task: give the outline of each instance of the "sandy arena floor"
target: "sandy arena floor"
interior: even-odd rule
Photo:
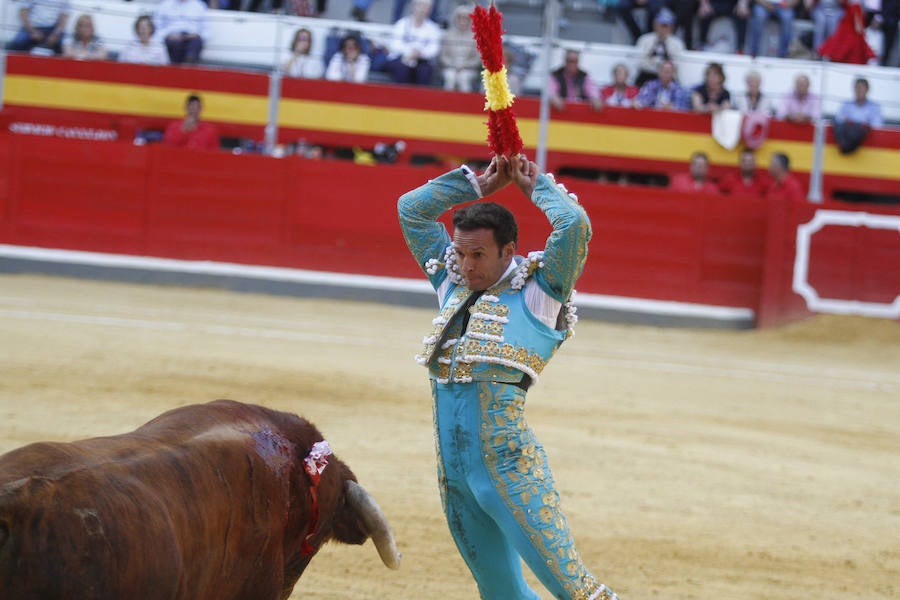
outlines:
[[[900,323],[840,317],[820,317],[776,331],[694,331],[582,322],[529,396],[528,419],[548,451],[565,511],[582,554],[594,573],[626,599],[884,599],[900,597]],[[124,432],[173,407],[225,397],[296,412],[314,421],[388,514],[405,559],[399,572],[383,568],[370,543],[363,547],[327,546],[313,561],[291,598],[322,599],[460,600],[477,598],[476,589],[448,534],[435,483],[430,399],[423,370],[411,360],[433,315],[429,311],[377,305],[2,274],[0,288],[0,453],[36,440],[66,440]]]

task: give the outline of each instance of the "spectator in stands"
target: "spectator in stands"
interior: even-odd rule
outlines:
[[[761,88],[762,84],[761,74],[755,70],[750,70],[745,76],[746,90],[735,97],[735,107],[743,113],[760,113],[770,118],[774,113],[774,108],[770,98],[762,92]]]
[[[135,20],[134,29],[137,39],[132,39],[119,55],[118,60],[122,62],[156,65],[170,64],[168,53],[158,38],[154,37],[155,27],[152,18],[148,15],[141,15]]]
[[[212,124],[201,120],[202,102],[199,96],[192,94],[187,97],[185,104],[185,111],[186,115],[184,119],[171,122],[164,131],[163,144],[170,146],[206,150],[215,150],[219,148],[219,136],[216,127]]]
[[[609,106],[626,107],[633,107],[639,88],[628,83],[629,73],[628,67],[623,63],[619,63],[614,66],[612,71],[613,83],[601,89],[601,98],[604,104]]]
[[[322,77],[324,73],[324,66],[320,58],[311,54],[312,44],[312,31],[307,28],[299,28],[294,35],[290,47],[291,54],[282,67],[284,74],[289,77],[317,79]]]
[[[732,105],[730,92],[723,86],[726,79],[722,63],[712,62],[705,68],[704,82],[692,89],[691,100],[693,111],[698,113],[709,114],[722,110],[730,109]]]
[[[25,0],[18,12],[21,23],[21,27],[9,45],[9,50],[47,54],[63,54],[62,42],[71,9],[70,0]]]
[[[654,31],[641,36],[636,43],[636,52],[639,63],[639,70],[635,84],[640,87],[646,82],[659,76],[659,67],[665,61],[671,61],[677,64],[679,58],[685,50],[684,42],[672,34],[676,16],[667,8],[663,7],[654,17]]]
[[[208,36],[208,9],[206,4],[200,0],[162,0],[157,8],[155,21],[158,23],[160,35],[164,40],[172,64],[179,64],[186,63],[193,64],[198,62],[206,40]]]
[[[872,128],[879,128],[884,126],[881,108],[878,103],[868,99],[869,83],[865,78],[859,77],[854,82],[854,99],[843,103],[835,115],[834,136],[840,150],[845,154],[855,151],[862,143]]]
[[[395,23],[405,16],[404,15],[406,8],[409,3],[409,0],[394,0],[392,14],[392,22]],[[440,11],[440,0],[433,0],[429,17],[433,21],[442,25],[443,21]]]
[[[713,193],[717,193],[718,189],[716,185],[708,179],[709,167],[709,158],[704,152],[698,151],[691,155],[688,173],[679,173],[672,177],[669,188],[675,191]]]
[[[635,108],[654,108],[660,110],[689,110],[691,99],[690,94],[677,81],[675,77],[675,67],[673,61],[664,61],[659,67],[659,77],[646,82],[641,88],[635,100]]]
[[[622,21],[631,36],[633,45],[644,34],[649,32],[642,29],[635,18],[634,12],[638,10],[646,10],[646,22],[650,24],[654,23],[655,17],[660,10],[667,4],[664,0],[620,0],[615,6],[615,11]]]
[[[87,14],[82,14],[77,17],[73,33],[67,36],[63,44],[63,56],[80,60],[105,60],[108,55],[107,51],[101,40],[95,33],[93,18]]]
[[[786,96],[776,118],[794,123],[812,123],[820,117],[820,103],[818,97],[809,92],[810,81],[807,75],[799,74],[795,79],[794,91],[790,95]]]
[[[750,13],[750,0],[699,0],[696,14],[699,24],[699,41],[704,49],[715,49],[715,44],[710,44],[709,33],[712,23],[716,18],[727,16],[731,18],[735,32],[735,50],[737,54],[743,54],[745,49],[748,20]],[[686,29],[685,36],[689,33]]]
[[[432,83],[436,59],[439,53],[442,31],[436,23],[427,17],[432,6],[431,0],[412,0],[411,14],[400,19],[393,26],[390,52],[386,68],[396,83],[414,83],[420,85],[428,85]]]
[[[771,180],[766,188],[766,197],[770,200],[783,202],[792,201],[801,201],[805,199],[806,195],[801,184],[794,175],[790,173],[790,160],[786,154],[780,152],[776,152],[771,155],[769,169],[769,173]]]
[[[553,71],[550,75],[548,83],[548,90],[552,107],[560,111],[564,110],[567,102],[588,102],[594,110],[599,110],[603,107],[599,89],[588,73],[580,68],[580,53],[575,50],[569,49],[565,51],[564,65]]]
[[[332,56],[325,73],[325,78],[331,81],[343,81],[357,83],[363,83],[367,81],[371,64],[370,57],[362,52],[362,45],[359,37],[353,34],[348,34],[341,39],[339,51]]]
[[[766,184],[757,173],[755,155],[751,149],[743,149],[739,154],[739,169],[737,173],[731,172],[719,181],[719,191],[724,194],[734,196],[745,196],[760,197],[764,195],[766,190]]]
[[[481,67],[481,59],[471,27],[471,20],[468,7],[461,5],[455,9],[452,26],[443,34],[440,53],[440,62],[442,69],[444,90],[473,91],[475,79]]]
[[[797,0],[756,0],[752,10],[752,15],[749,26],[750,32],[750,52],[753,57],[759,56],[762,37],[766,22],[773,17],[779,21],[779,37],[777,53],[777,57],[786,57],[793,37],[794,10]]]
[[[843,15],[843,8],[840,0],[804,0],[804,6],[813,21],[813,50],[816,51],[820,47],[824,40],[833,34]]]

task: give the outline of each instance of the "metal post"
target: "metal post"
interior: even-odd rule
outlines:
[[[282,26],[284,13],[284,6],[276,18],[276,27],[275,46],[273,58],[273,67],[270,72],[268,103],[268,114],[264,137],[264,152],[271,156],[278,140],[278,118],[282,76],[281,53]]]
[[[820,79],[819,98],[820,107],[819,116],[814,123],[813,152],[813,162],[810,173],[810,182],[807,199],[811,202],[821,203],[823,201],[822,186],[825,139],[825,121],[822,108],[825,90],[825,83],[828,71],[828,63],[827,61],[822,64],[822,75]]]
[[[551,69],[551,58],[552,46],[558,35],[560,5],[558,0],[551,0],[545,3],[542,54],[539,72],[542,79],[539,116],[539,135],[535,161],[542,172],[544,171],[547,163],[547,143],[550,109],[548,88],[546,81]]]
[[[4,0],[0,13],[0,110],[4,109],[5,85],[5,81],[7,65],[7,58],[6,45],[8,42],[6,39],[6,14],[8,9],[9,3]],[[11,37],[15,36],[14,32]]]

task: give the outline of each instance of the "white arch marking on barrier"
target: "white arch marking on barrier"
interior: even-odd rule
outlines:
[[[796,251],[793,275],[792,290],[805,299],[808,308],[812,311],[839,314],[855,314],[873,317],[900,318],[900,294],[890,304],[866,302],[852,300],[820,298],[818,292],[807,281],[811,238],[814,234],[826,225],[839,225],[853,227],[865,226],[871,228],[895,230],[900,234],[900,216],[890,215],[880,215],[863,212],[853,212],[821,209],[817,210],[812,220],[797,227]]]

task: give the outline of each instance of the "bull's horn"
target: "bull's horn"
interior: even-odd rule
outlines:
[[[347,498],[349,503],[361,517],[368,533],[372,539],[381,559],[386,566],[392,569],[399,569],[401,556],[397,549],[391,529],[382,511],[372,496],[359,484],[351,480],[347,480],[346,485]]]

